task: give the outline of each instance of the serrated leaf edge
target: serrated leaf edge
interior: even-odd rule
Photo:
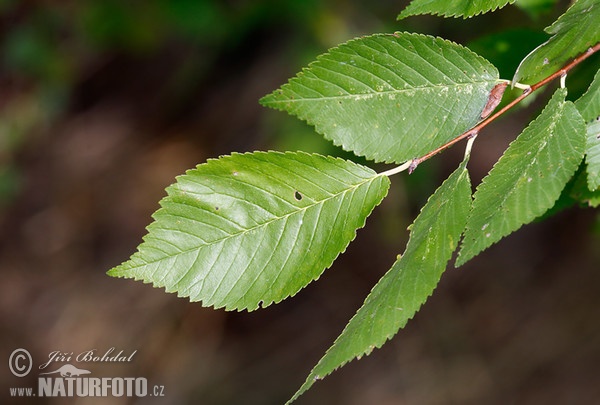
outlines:
[[[456,13],[436,12],[437,11],[429,12],[419,12],[417,13],[407,12],[412,4],[415,0],[412,1],[397,17],[398,21],[412,16],[423,15],[432,15],[436,16],[443,17],[461,18],[466,19],[492,12],[494,12],[509,5],[513,4],[518,0],[509,0],[503,5],[498,5],[490,9],[486,10],[480,10],[473,14],[464,14]]]
[[[360,360],[364,356],[370,355],[374,349],[378,349],[394,337],[398,332],[385,335],[385,340],[380,343],[372,345],[365,351],[361,354],[356,355],[354,358],[345,360],[330,372],[323,376],[315,373],[315,371],[323,359],[329,354],[336,344],[341,336],[347,331],[349,325],[367,303],[375,289],[379,284],[383,278],[385,278],[400,261],[404,259],[405,255],[409,248],[411,239],[410,236],[405,249],[405,254],[403,254],[371,289],[361,306],[346,325],[334,342],[326,351],[318,363],[314,366],[306,380],[293,396],[285,405],[289,405],[301,396],[305,392],[313,386],[314,382],[322,379],[356,359]],[[414,312],[399,329],[403,328],[408,322],[414,318],[423,306],[432,295],[435,290],[435,287],[431,292],[427,294],[424,301],[416,308]],[[468,154],[459,166],[459,170],[462,166],[462,172],[458,175],[457,184],[464,175],[468,176],[468,171],[466,167],[469,160]],[[410,231],[414,224],[433,197],[435,192],[427,200],[427,201],[420,210],[419,213],[409,228]],[[454,253],[458,247],[463,230],[457,239],[455,247],[452,253]],[[447,267],[451,257],[446,262]]]
[[[161,207],[150,216],[154,220],[146,227],[147,233],[143,236],[142,241],[138,246],[138,250],[127,260],[121,264],[110,269],[107,273],[110,277],[127,278],[137,281],[141,281],[145,284],[150,284],[155,288],[162,288],[168,293],[176,293],[177,297],[189,299],[189,295],[183,294],[178,291],[169,291],[166,286],[158,282],[141,277],[136,274],[135,269],[166,260],[178,255],[188,253],[198,249],[198,247],[182,251],[172,256],[126,268],[127,264],[141,254],[139,249],[147,240],[150,235],[151,227],[160,217],[160,213],[167,209],[162,206],[163,201],[172,196],[169,192],[175,189],[179,179],[198,169],[202,165],[217,162],[221,159],[239,156],[259,154],[300,155],[322,158],[326,160],[346,163],[350,162],[372,172],[372,176],[353,186],[316,203],[311,204],[285,215],[260,224],[254,227],[210,243],[219,243],[231,237],[237,237],[246,232],[266,226],[270,223],[292,215],[330,200],[344,194],[378,178],[384,178],[387,183],[386,190],[381,199],[375,206],[376,207],[385,197],[389,188],[389,179],[367,167],[338,157],[326,156],[315,153],[308,153],[303,151],[291,152],[283,152],[270,150],[239,153],[235,152],[229,155],[222,155],[218,158],[210,158],[204,163],[198,165],[194,168],[186,170],[185,174],[176,176],[176,182],[165,188],[168,194],[160,202]],[[358,230],[365,227],[367,215],[360,225],[355,229],[351,238],[345,246],[318,275],[308,283],[317,280],[328,269],[332,266],[337,257],[345,252],[350,243],[356,238]],[[262,301],[262,308],[278,303],[287,298],[295,296],[305,286],[292,293],[280,299],[269,302]],[[214,306],[215,309],[222,308],[229,310],[235,309],[239,311],[246,310],[250,311],[257,308],[238,307],[227,305]],[[201,302],[204,307],[203,300],[190,300],[190,302]],[[134,272],[133,276],[126,274],[126,272]]]

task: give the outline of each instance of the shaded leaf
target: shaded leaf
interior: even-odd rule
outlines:
[[[397,19],[402,19],[410,16],[424,14],[430,14],[449,17],[461,17],[466,18],[498,9],[504,7],[505,5],[514,3],[517,0],[471,0],[467,1],[463,0],[413,0],[406,9],[401,12]]]
[[[571,200],[571,205],[575,203],[583,204],[585,206],[592,207],[594,208],[600,206],[600,188],[591,191],[588,187],[588,177],[586,171],[581,170],[571,182],[571,187],[567,187],[568,194],[565,199],[570,198]]]
[[[478,187],[474,197],[473,208],[470,214],[457,262],[458,267],[499,240],[542,214],[552,207],[583,158],[585,143],[585,126],[582,118],[572,102],[565,101],[566,89],[558,89],[539,117],[534,120],[511,145]]]
[[[589,48],[600,42],[600,0],[578,0],[550,26],[544,30],[549,34],[554,34],[550,39],[532,51],[520,64],[513,78],[513,83],[523,81],[532,84],[548,76],[558,70],[569,60],[585,51]]]
[[[594,191],[600,188],[600,71],[598,71],[595,76],[587,92],[575,102],[576,107],[578,108],[587,125],[586,159],[587,169],[587,182],[589,190]]]
[[[600,188],[600,116],[587,124],[586,160],[587,168],[587,183],[590,191],[594,191]]]
[[[355,358],[370,354],[373,349],[380,347],[411,319],[431,294],[437,285],[450,257],[455,250],[466,221],[471,202],[471,188],[465,160],[457,170],[446,180],[430,198],[411,228],[411,235],[404,254],[381,279],[372,290],[361,307],[329,350],[312,371],[306,381],[290,401],[290,403],[311,387],[314,383]]]
[[[161,201],[161,208],[153,215],[154,221],[148,228],[149,233],[130,260],[109,271],[109,275],[132,278],[148,282],[209,306],[255,310],[261,303],[263,307],[294,294],[321,274],[347,246],[372,210],[388,192],[389,180],[367,168],[345,160],[302,153],[255,152],[222,157],[200,165],[177,178],[177,182],[167,189],[168,196]]]
[[[307,121],[328,139],[348,150],[372,160],[401,163],[424,154],[440,146],[473,126],[478,122],[491,90],[498,81],[498,73],[494,66],[468,49],[448,41],[419,34],[397,33],[393,35],[375,35],[352,40],[323,55],[278,90],[260,100],[263,105],[285,111]]]
[[[600,205],[600,189],[599,189],[595,191],[591,191],[587,190],[583,193],[575,196],[579,202],[581,202],[592,208],[598,208]]]

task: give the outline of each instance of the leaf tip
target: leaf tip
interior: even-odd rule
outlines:
[[[263,106],[264,107],[269,107],[269,103],[270,103],[273,96],[273,93],[268,93],[270,94],[265,95],[258,100],[259,105]]]
[[[124,268],[127,262],[127,261],[119,265],[112,268],[106,272],[107,275],[111,277],[120,278],[124,278],[128,277],[127,273],[127,269]]]
[[[106,274],[111,277],[121,277],[120,273],[119,275],[118,267],[114,267],[107,271]]]

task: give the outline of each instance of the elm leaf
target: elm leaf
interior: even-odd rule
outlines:
[[[586,158],[587,183],[590,191],[594,191],[600,189],[600,71],[598,71],[595,76],[589,88],[584,95],[579,98],[575,103],[587,125]]]
[[[600,0],[578,0],[550,26],[544,30],[553,37],[536,48],[527,56],[522,61],[514,75],[513,82],[525,81],[531,84],[536,82],[555,72],[569,60],[600,42]]]
[[[290,113],[314,126],[318,132],[344,149],[371,160],[401,163],[423,155],[447,142],[475,125],[481,118],[481,113],[493,88],[499,81],[498,71],[493,65],[468,49],[446,40],[419,34],[397,33],[392,35],[380,34],[356,39],[329,50],[279,89],[261,99],[261,104]]]
[[[477,188],[472,208],[457,261],[458,267],[497,241],[543,214],[555,204],[562,191],[577,169],[583,157],[585,146],[586,129],[582,117],[572,102],[565,101],[567,90],[563,88],[557,90],[544,110],[510,145],[499,160]]]
[[[430,198],[411,227],[411,235],[404,254],[400,257],[374,287],[362,306],[346,326],[341,334],[312,371],[302,386],[288,403],[293,401],[306,391],[318,380],[330,374],[336,369],[356,358],[370,354],[374,348],[379,348],[410,320],[433,292],[455,249],[465,225],[471,202],[471,188],[465,160],[458,169],[442,184]]]
[[[129,260],[109,271],[108,275],[142,280],[208,306],[254,310],[260,305],[264,307],[292,295],[321,275],[346,248],[375,206],[379,204],[388,191],[389,180],[366,167],[340,159],[305,153],[256,152],[244,154],[235,154],[208,161],[178,177],[176,183],[167,188],[167,196],[160,203],[161,207],[154,215],[143,242]]]

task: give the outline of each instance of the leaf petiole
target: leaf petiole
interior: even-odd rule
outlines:
[[[506,83],[511,84],[512,87],[520,89],[526,91],[530,91],[532,86],[524,83],[517,82],[513,83],[509,80],[503,79],[501,81]]]
[[[413,160],[409,160],[403,164],[392,169],[379,173],[378,172],[378,176],[385,176],[389,177],[390,176],[404,171],[410,168],[413,163]]]
[[[468,138],[465,150],[464,158],[467,159],[470,155],[472,148],[473,145],[477,137],[477,134],[476,134],[469,138]]]

